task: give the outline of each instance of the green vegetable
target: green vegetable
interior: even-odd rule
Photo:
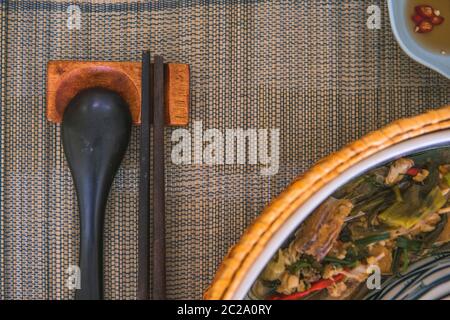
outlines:
[[[322,262],[340,266],[347,266],[352,268],[358,265],[358,263],[369,255],[366,249],[364,248],[363,248],[352,247],[348,248],[347,253],[344,259],[339,259],[335,257],[328,256],[323,259]]]
[[[285,264],[283,255],[281,250],[278,250],[278,255],[271,260],[267,265],[262,274],[261,277],[263,280],[272,281],[277,280],[285,270]]]
[[[436,225],[435,229],[430,232],[426,233],[422,235],[419,235],[419,239],[423,242],[423,246],[426,247],[431,247],[433,244],[439,237],[443,231],[448,221],[448,216],[447,214],[443,214],[442,216],[441,214],[441,221]]]
[[[380,206],[386,202],[388,202],[392,203],[393,201],[392,192],[389,190],[384,190],[380,192],[374,196],[376,197],[367,200],[354,207],[350,215],[351,216],[358,214],[359,212],[363,212],[367,214],[369,214]]]
[[[305,261],[300,260],[295,262],[289,266],[287,268],[290,274],[298,274],[301,269],[311,267],[311,265],[310,263]]]
[[[312,257],[307,255],[303,255],[300,259],[288,266],[287,269],[291,274],[297,275],[300,271],[301,270],[305,268],[311,268],[319,270],[322,268],[321,264],[318,262]]]
[[[396,248],[393,253],[392,271],[393,274],[397,274],[399,273],[400,265],[400,260],[403,249],[401,248]]]
[[[409,257],[409,253],[407,248],[403,248],[402,253],[403,263],[402,267],[402,271],[403,273],[407,271],[410,262]]]
[[[405,237],[399,237],[398,239],[397,237],[396,243],[397,247],[401,248],[414,252],[420,251],[422,248],[422,242],[417,240],[412,240]]]
[[[390,237],[390,233],[388,232],[384,232],[384,233],[372,235],[369,236],[361,239],[358,239],[354,241],[355,245],[362,246],[366,246],[370,244],[375,243],[380,241],[389,239]]]
[[[330,263],[335,265],[346,266],[352,265],[356,262],[354,261],[350,261],[343,259],[342,260],[334,257],[331,257],[327,256],[321,261],[325,263]]]
[[[263,280],[262,282],[265,287],[272,289],[276,289],[281,283],[281,281],[279,280],[267,281],[269,280]]]
[[[398,273],[400,262],[401,264],[401,271],[406,272],[408,268],[410,263],[410,259],[409,254],[411,252],[419,252],[423,247],[422,241],[409,239],[405,237],[400,237],[396,239],[396,243],[397,249],[394,255],[393,269],[393,273]],[[401,262],[400,260],[401,257]]]
[[[370,255],[369,254],[366,247],[349,247],[347,251],[346,258],[344,259],[352,261],[358,261],[363,259]]]
[[[349,230],[348,226],[344,226],[339,236],[339,240],[343,242],[350,242],[352,240],[350,228]]]
[[[384,185],[378,182],[375,176],[371,175],[367,175],[369,176],[364,176],[352,182],[342,190],[336,193],[336,198],[344,198],[351,201],[355,206],[355,207],[364,202],[371,199],[381,191],[387,189]]]
[[[403,202],[403,200],[400,189],[398,186],[394,186],[393,189],[395,196],[397,202]]]
[[[411,228],[424,217],[431,213],[436,212],[445,205],[447,199],[443,196],[439,187],[434,187],[421,202],[420,195],[420,187],[416,186],[413,186],[408,189],[403,202],[396,202],[378,216],[380,220],[390,226],[397,227]]]
[[[443,177],[443,180],[447,185],[448,186],[450,187],[450,173],[446,173]]]

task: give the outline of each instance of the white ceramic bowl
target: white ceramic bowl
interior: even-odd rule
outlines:
[[[403,51],[413,59],[422,64],[438,72],[450,80],[450,55],[444,55],[428,50],[419,44],[413,37],[409,29],[410,27],[409,21],[410,17],[406,12],[405,5],[406,7],[407,0],[388,0],[389,13],[391,26],[396,39]]]
[[[244,299],[248,298],[247,294],[260,273],[272,257],[285,241],[312,212],[316,208],[325,200],[343,185],[368,171],[394,159],[407,155],[411,155],[421,151],[440,146],[450,146],[450,129],[424,135],[404,141],[382,150],[350,167],[322,188],[297,209],[293,215],[279,228],[266,245],[263,250],[247,272],[246,276],[240,284],[231,299]]]

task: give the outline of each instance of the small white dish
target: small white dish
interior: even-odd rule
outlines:
[[[448,54],[444,55],[437,52],[430,51],[419,44],[411,34],[409,20],[411,17],[407,15],[405,7],[408,0],[388,0],[389,16],[392,29],[396,39],[403,51],[414,60],[436,71],[450,80],[450,55]]]

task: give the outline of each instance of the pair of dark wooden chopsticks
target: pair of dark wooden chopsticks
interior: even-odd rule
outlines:
[[[164,98],[164,62],[163,57],[156,55],[152,66],[150,54],[147,50],[143,54],[142,63],[142,89],[141,122],[140,176],[139,187],[138,245],[138,268],[137,299],[142,300],[148,300],[150,292],[149,288],[150,284],[149,276],[150,272],[150,229],[149,224],[150,218],[150,126],[153,122],[153,232],[153,299],[166,299],[165,276],[165,197],[164,162],[164,129],[165,121]]]

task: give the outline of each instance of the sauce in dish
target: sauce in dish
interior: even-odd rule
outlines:
[[[424,47],[431,51],[441,54],[450,55],[450,0],[407,0],[405,9],[407,17],[411,17],[408,20],[408,28],[416,41]],[[428,17],[427,18],[425,9],[423,13],[418,11],[419,7],[428,8],[433,8],[432,16]],[[434,19],[432,24],[430,21]]]

